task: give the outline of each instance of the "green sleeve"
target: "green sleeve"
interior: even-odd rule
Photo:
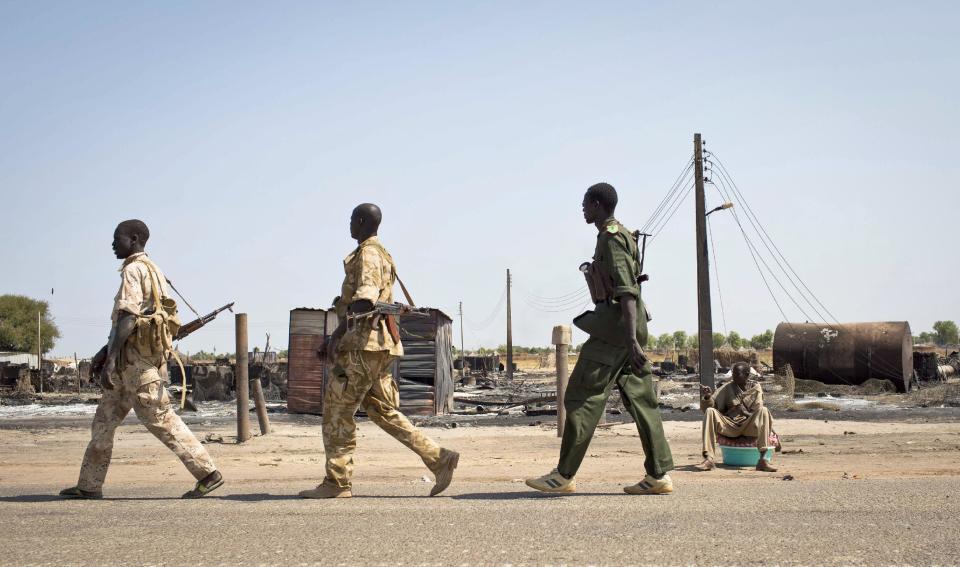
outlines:
[[[640,291],[637,281],[639,267],[636,258],[632,256],[628,248],[623,241],[623,234],[606,237],[601,243],[613,283],[613,297],[617,298],[627,294],[639,299]]]

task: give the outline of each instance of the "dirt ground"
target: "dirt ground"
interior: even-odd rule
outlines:
[[[822,412],[824,419],[777,419],[776,426],[784,440],[784,453],[776,456],[777,474],[722,467],[707,473],[691,470],[699,458],[699,422],[668,419],[666,429],[678,468],[673,474],[676,492],[668,497],[630,497],[620,487],[641,480],[643,455],[633,424],[613,424],[600,428],[578,477],[578,494],[557,497],[529,491],[521,479],[545,473],[555,466],[559,444],[552,418],[535,425],[481,426],[469,422],[424,428],[438,442],[463,454],[452,486],[439,498],[426,497],[433,479],[415,456],[369,422],[360,423],[353,500],[307,501],[295,495],[323,477],[323,451],[318,417],[274,414],[274,433],[237,445],[231,418],[187,417],[198,437],[224,440],[206,443],[226,478],[226,485],[203,501],[185,502],[177,497],[194,482],[178,461],[131,417],[119,430],[103,502],[62,501],[56,491],[75,483],[88,432],[90,417],[49,417],[0,420],[0,565],[232,564],[445,565],[635,564],[640,565],[746,564],[810,565],[957,564],[960,560],[960,498],[960,428],[955,413],[929,410],[900,414],[900,421],[838,419],[842,413]]]
[[[960,475],[960,423],[892,423],[779,418],[774,425],[783,438],[784,452],[775,458],[779,473],[764,473],[722,467],[709,473],[693,472],[689,467],[700,460],[700,423],[692,421],[666,421],[666,429],[678,470],[672,474],[676,484],[728,481],[743,478],[794,476],[797,480],[838,479],[881,479]],[[289,481],[289,492],[295,492],[323,477],[323,452],[318,418],[284,418],[274,420],[274,430],[269,436],[256,437],[244,444],[236,444],[235,427],[225,420],[190,425],[200,439],[212,434],[225,440],[206,444],[228,481],[228,490],[242,492],[244,485],[266,481]],[[523,478],[545,473],[555,465],[559,444],[553,422],[533,426],[426,428],[427,433],[441,444],[463,453],[456,481],[485,483],[518,482]],[[67,486],[74,483],[89,432],[75,419],[67,425],[46,419],[18,424],[19,429],[0,429],[0,482],[7,493],[30,486]],[[113,463],[107,481],[107,495],[111,486],[142,483],[146,487],[160,479],[186,487],[192,479],[171,454],[131,417],[118,431]],[[641,477],[643,454],[633,424],[613,424],[599,429],[578,477],[579,482],[637,482]],[[401,482],[418,481],[427,473],[417,457],[369,422],[360,422],[355,481],[360,489],[368,481]]]

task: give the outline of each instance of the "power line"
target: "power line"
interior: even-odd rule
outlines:
[[[712,233],[712,226],[710,222],[709,216],[707,216],[706,221],[709,237],[714,268],[715,277],[720,306],[725,336],[728,332],[727,324],[725,316],[725,310],[720,283],[716,250]]]
[[[581,286],[576,290],[561,296],[551,297],[545,297],[536,295],[521,287],[514,284],[522,293],[532,300],[537,302],[546,304],[557,303],[564,303],[572,299],[578,299],[582,297],[585,292],[589,292],[587,286]]]
[[[663,218],[663,219],[655,229],[650,229],[653,235],[648,242],[648,246],[654,242],[661,233],[663,229],[667,226],[673,217],[687,199],[696,185],[692,183],[691,184],[676,203],[669,215]]]
[[[473,331],[483,330],[490,326],[498,317],[502,312],[502,308],[506,300],[507,289],[505,285],[497,303],[486,318],[479,323],[475,323],[471,319],[464,317],[464,320]]]
[[[777,256],[783,260],[789,270],[811,298],[821,307],[825,313],[839,325],[839,321],[805,283],[774,242],[767,231],[738,187],[727,169],[719,157],[712,153],[708,155],[715,160],[720,167],[720,172],[730,183],[735,193],[739,198],[745,209],[748,215],[748,220],[751,215],[756,222],[755,230],[759,227],[758,234],[762,234],[761,239],[766,239],[776,252],[773,259],[777,260]],[[798,291],[811,306],[814,310],[819,312],[806,297],[797,286]],[[777,261],[781,268],[786,274],[786,269]]]
[[[691,171],[693,167],[693,156],[691,155],[680,174],[657,207],[641,228],[641,232],[647,232],[649,227],[656,221],[658,217],[663,211],[667,203],[674,195],[678,189],[684,185],[684,179]]]
[[[735,197],[739,195],[740,198],[737,202],[744,206],[744,211],[748,221],[751,225],[772,258],[800,296],[811,308],[819,320],[826,322],[826,318],[823,315],[804,293],[780,262],[758,227],[759,220],[755,221],[744,199],[738,193],[732,193]],[[721,170],[717,170],[719,174],[718,179],[726,191],[731,191],[727,184],[732,182],[726,174]],[[798,307],[808,319],[812,319],[802,308]],[[792,295],[784,289],[790,299],[796,303]],[[765,259],[763,264],[767,265]]]
[[[746,232],[735,209],[731,209],[732,214],[737,224],[740,229],[744,239],[754,256],[755,260],[759,260],[786,295],[808,321],[815,319],[810,316],[790,293],[782,283],[777,275],[770,267],[760,252],[753,243]],[[727,196],[726,190],[722,176],[719,179],[721,183],[721,190]]]

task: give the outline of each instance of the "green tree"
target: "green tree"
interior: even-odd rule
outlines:
[[[936,340],[938,345],[957,344],[960,340],[957,324],[953,321],[938,321],[933,324],[933,329],[936,334]]]
[[[722,333],[718,332],[713,332],[713,340],[714,348],[719,348],[726,344],[726,340],[727,340],[726,336]]]
[[[688,335],[686,343],[687,348],[695,349],[699,349],[699,334],[696,333]]]
[[[60,332],[49,311],[49,306],[47,302],[19,295],[1,295],[0,300],[0,350],[35,353],[37,349],[37,313],[41,314],[40,334],[41,338],[41,348],[43,352],[49,352],[56,345],[56,339],[60,338]]]
[[[674,347],[678,349],[685,348],[687,341],[687,333],[684,331],[675,331],[673,334]]]
[[[772,331],[768,329],[763,333],[753,336],[750,340],[751,347],[758,350],[762,350],[771,348],[773,343],[774,335]]]
[[[656,336],[651,333],[648,333],[647,340],[645,347],[647,350],[653,350],[657,348],[657,340]]]
[[[936,342],[937,337],[935,333],[925,331],[914,337],[914,342],[918,344],[931,344]]]
[[[657,337],[657,349],[661,351],[665,351],[672,348],[674,344],[674,339],[672,335],[668,333],[663,333]]]
[[[744,343],[744,341],[738,332],[734,331],[730,331],[727,337],[727,344],[734,349],[738,349],[742,347]]]

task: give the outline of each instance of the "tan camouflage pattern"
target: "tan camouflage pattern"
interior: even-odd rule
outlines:
[[[352,302],[365,299],[374,302],[393,302],[392,290],[396,279],[396,268],[388,252],[384,249],[377,236],[372,236],[362,242],[344,261],[345,277],[342,286],[340,299],[335,306],[340,321],[346,320],[347,306]],[[357,325],[347,331],[341,339],[338,347],[338,351],[367,351],[376,352],[383,351],[395,356],[403,356],[402,344],[395,341],[387,330],[386,323],[383,319],[368,317],[357,321]]]
[[[336,366],[329,379],[324,400],[322,423],[323,438],[326,454],[326,482],[344,488],[350,488],[354,465],[353,456],[356,446],[356,431],[355,412],[362,406],[370,419],[382,429],[420,456],[429,469],[435,469],[440,460],[440,446],[414,427],[399,410],[399,392],[390,372],[395,357],[388,352],[349,351],[339,353]]]
[[[112,454],[115,432],[131,409],[148,430],[173,451],[198,481],[217,469],[206,450],[171,407],[169,396],[157,368],[153,366],[126,365],[121,373],[121,379],[113,389],[105,389],[93,420],[91,440],[86,450],[81,467],[78,488],[88,491],[100,491],[106,477]]]
[[[121,285],[115,297],[111,318],[112,324],[111,337],[122,310],[135,315],[140,315],[154,309],[153,290],[155,285],[159,286],[159,296],[168,297],[165,277],[159,267],[149,259],[145,253],[136,253],[127,258],[120,269],[121,275]],[[115,379],[121,378],[120,367],[134,367],[141,371],[137,374],[146,380],[150,375],[145,372],[152,367],[161,369],[165,380],[166,353],[155,353],[150,344],[141,344],[133,334],[122,349]],[[156,274],[156,279],[151,275],[147,263],[148,261]],[[143,381],[140,385],[149,383]]]

